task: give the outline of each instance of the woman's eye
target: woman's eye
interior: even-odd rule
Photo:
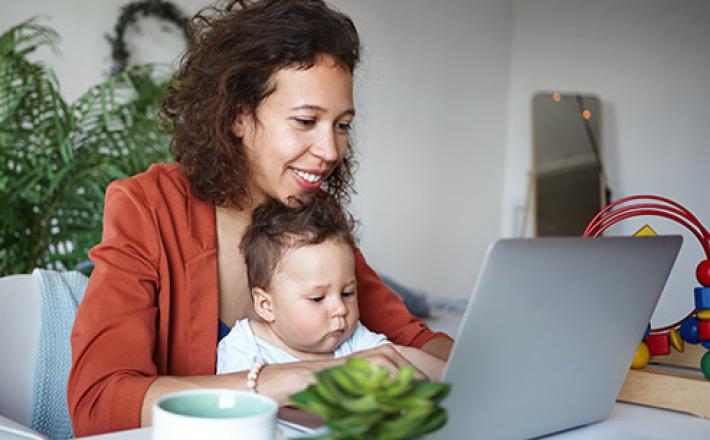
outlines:
[[[352,128],[352,123],[346,122],[342,122],[340,123],[336,123],[336,129],[340,131],[345,133],[349,132]]]
[[[310,127],[314,126],[317,122],[313,119],[307,118],[294,118],[294,119],[299,126],[306,127]]]
[[[316,297],[312,297],[308,299],[313,302],[318,303],[322,302],[324,298],[323,296],[320,296]]]
[[[347,298],[355,296],[356,291],[344,291],[342,294],[342,296]]]

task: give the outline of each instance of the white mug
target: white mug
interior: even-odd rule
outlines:
[[[220,439],[276,440],[276,417],[278,406],[274,400],[266,396],[249,392],[225,389],[197,389],[174,393],[164,396],[154,403],[152,410],[153,424],[151,437],[155,440],[192,440],[197,438]]]

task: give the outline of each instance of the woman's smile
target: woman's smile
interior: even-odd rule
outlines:
[[[328,173],[323,171],[308,171],[292,167],[288,167],[294,176],[297,183],[305,190],[310,191],[314,190],[319,187],[326,177],[327,177]]]

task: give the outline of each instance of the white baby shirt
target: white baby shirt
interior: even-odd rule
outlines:
[[[294,362],[300,361],[289,353],[274,345],[257,337],[253,332],[248,319],[237,320],[231,331],[218,343],[217,358],[217,374],[222,374],[248,370],[256,360],[261,359],[267,363],[272,364]],[[335,358],[347,356],[355,352],[390,343],[384,335],[372,332],[358,321],[355,330],[351,336],[337,347],[334,353]]]

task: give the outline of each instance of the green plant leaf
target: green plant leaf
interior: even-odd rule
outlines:
[[[320,371],[315,374],[316,383],[302,391],[291,396],[291,400],[296,407],[320,416],[330,429],[330,438],[345,439],[385,439],[390,440],[414,438],[440,428],[446,423],[446,412],[439,404],[448,394],[451,385],[446,384],[413,379],[414,368],[404,367],[391,377],[388,370],[360,358],[350,358],[345,364]]]
[[[0,170],[0,194],[4,202],[0,207],[0,275],[31,272],[34,267],[57,268],[72,268],[78,263],[86,260],[88,250],[100,240],[104,191],[111,181],[144,171],[151,163],[171,161],[168,136],[158,129],[158,109],[168,86],[168,78],[155,66],[140,67],[106,79],[90,89],[70,106],[63,100],[55,73],[42,63],[30,60],[29,55],[42,46],[56,51],[57,33],[33,18],[16,25],[0,34]]]

